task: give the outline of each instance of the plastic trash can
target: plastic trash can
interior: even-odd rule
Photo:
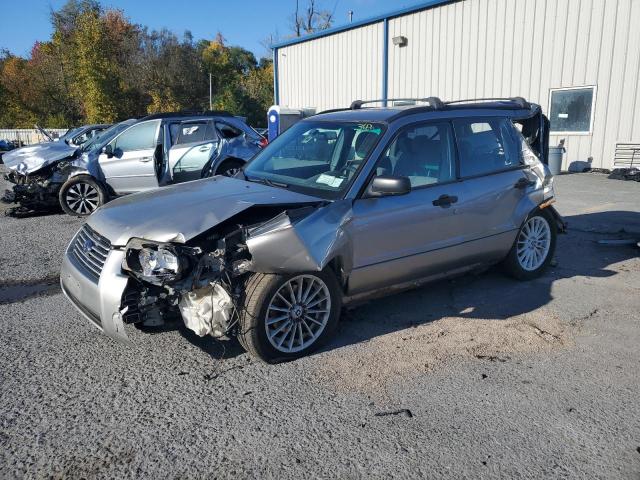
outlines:
[[[562,145],[554,147],[549,147],[548,161],[548,165],[550,170],[553,175],[557,175],[560,174],[562,165],[563,155],[566,151],[564,147]]]

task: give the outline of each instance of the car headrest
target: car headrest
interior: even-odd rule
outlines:
[[[370,152],[378,137],[378,134],[371,132],[361,132],[356,139],[355,144],[355,151],[359,158],[363,158]]]

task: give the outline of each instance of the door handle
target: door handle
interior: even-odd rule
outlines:
[[[139,159],[139,161],[145,163],[150,161],[154,158],[150,157],[143,157]]]
[[[456,196],[452,196],[445,194],[437,198],[438,199],[433,200],[432,204],[435,206],[446,207],[458,201],[458,197]]]
[[[205,152],[209,150],[211,148],[207,146],[203,146],[199,148],[200,153],[201,152]]]
[[[514,184],[514,188],[521,189],[528,188],[526,187],[532,186],[536,183],[532,181],[525,178],[521,178]]]

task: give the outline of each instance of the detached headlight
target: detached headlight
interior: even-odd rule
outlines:
[[[132,239],[127,245],[123,265],[123,269],[131,272],[141,279],[154,284],[162,284],[174,281],[179,279],[188,261],[180,256],[174,247],[169,244],[159,244],[138,239]]]

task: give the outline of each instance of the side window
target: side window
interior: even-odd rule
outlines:
[[[450,181],[455,178],[455,152],[453,134],[451,126],[448,122],[439,122],[412,126],[405,129],[393,140],[379,161],[377,167],[377,175],[408,176],[413,188]]]
[[[157,133],[159,121],[148,121],[133,126],[124,132],[113,141],[113,151],[118,150],[122,152],[151,149],[155,148],[157,141]]]
[[[212,141],[216,139],[215,131],[210,123],[206,122],[200,122],[194,123],[181,124],[178,130],[178,133],[175,145],[197,143],[207,141]]]
[[[231,139],[240,136],[243,132],[239,129],[227,124],[223,123],[216,123],[216,126],[223,138],[227,139]]]
[[[521,156],[514,127],[510,120],[503,118],[484,118],[482,119],[463,119],[455,120],[454,124],[460,159],[460,171],[461,177],[466,177],[487,174],[503,170],[521,164]]]

